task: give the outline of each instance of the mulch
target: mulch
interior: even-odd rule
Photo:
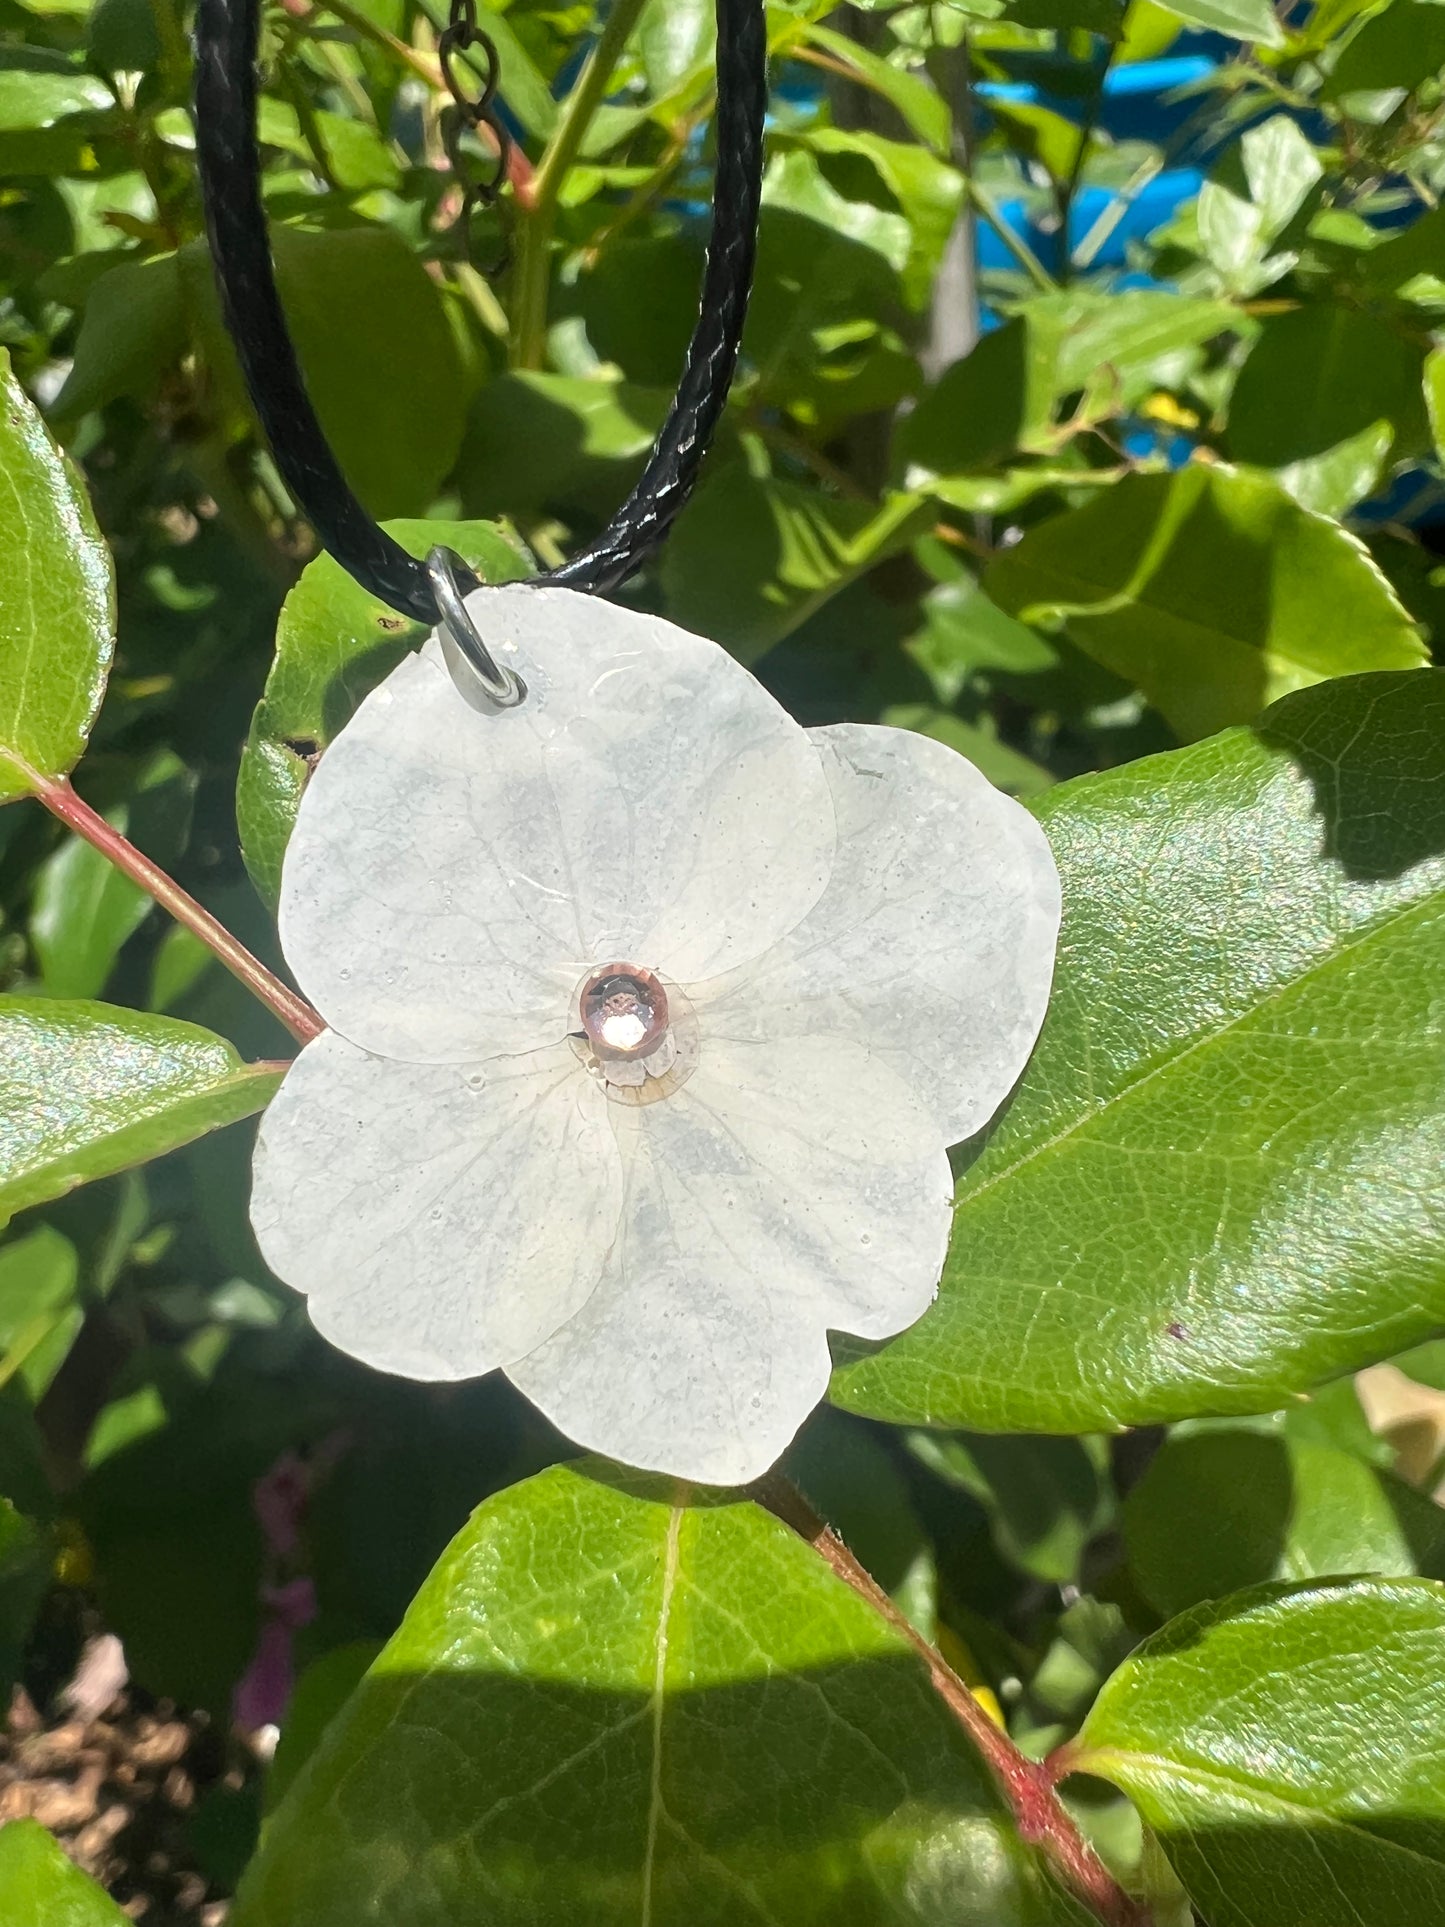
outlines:
[[[128,1916],[148,1927],[223,1927],[230,1908],[225,1888],[203,1868],[195,1819],[208,1799],[212,1812],[243,1797],[254,1784],[257,1762],[238,1735],[220,1732],[205,1714],[188,1714],[127,1684],[100,1708],[62,1705],[47,1719],[21,1687],[16,1689],[0,1743],[0,1824],[27,1816],[49,1828],[71,1859],[101,1884]],[[108,1684],[103,1664],[98,1670],[102,1692]]]

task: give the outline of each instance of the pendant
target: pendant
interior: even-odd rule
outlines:
[[[934,1298],[948,1241],[953,1191],[946,1148],[985,1125],[1023,1070],[1047,1007],[1060,914],[1058,875],[1041,828],[945,744],[899,729],[849,724],[803,730],[726,651],[669,623],[563,589],[520,585],[482,589],[466,603],[503,678],[519,677],[522,699],[498,709],[458,687],[436,636],[377,687],[327,751],[304,795],[285,862],[279,927],[288,963],[330,1028],[301,1052],[262,1122],[251,1213],[266,1262],[307,1298],[312,1322],[330,1342],[379,1369],[427,1380],[462,1380],[499,1368],[573,1441],[631,1465],[715,1484],[746,1483],[769,1468],[828,1386],[830,1329],[881,1340],[914,1323]]]

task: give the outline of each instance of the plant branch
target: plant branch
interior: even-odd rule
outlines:
[[[36,798],[65,825],[104,855],[111,863],[207,946],[236,978],[304,1044],[319,1035],[325,1027],[317,1013],[298,994],[285,985],[174,880],[77,795],[66,778],[47,779],[27,771]]]
[[[1150,1911],[1124,1891],[1083,1838],[1055,1791],[1057,1773],[1023,1755],[932,1645],[910,1623],[827,1524],[815,1514],[800,1493],[777,1474],[770,1474],[754,1488],[761,1502],[814,1547],[836,1576],[867,1602],[927,1665],[931,1684],[982,1756],[1013,1816],[1020,1837],[1038,1848],[1064,1886],[1107,1927],[1153,1927]]]
[[[513,321],[513,366],[526,369],[540,369],[544,360],[553,232],[562,182],[579,153],[589,124],[604,99],[614,71],[642,11],[646,0],[615,0],[602,31],[575,88],[568,97],[556,127],[536,169],[518,239],[515,306]]]
[[[968,198],[993,229],[1005,247],[1043,293],[1058,292],[1058,284],[1024,239],[1013,230],[988,192],[972,175],[965,176],[965,187]]]

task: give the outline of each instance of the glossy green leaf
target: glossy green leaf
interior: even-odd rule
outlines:
[[[97,1884],[70,1861],[54,1837],[36,1820],[20,1819],[0,1827],[0,1913],[8,1927],[125,1927],[128,1918]]]
[[[1215,466],[1192,464],[1172,475],[1131,475],[1098,499],[1039,525],[989,567],[984,587],[1001,607],[1029,622],[1062,626],[1083,651],[1142,690],[1186,740],[1250,719],[1278,696],[1328,677],[1420,665],[1428,659],[1418,631],[1363,545],[1332,521],[1305,510],[1264,479]]]
[[[309,564],[284,604],[278,623],[275,656],[243,753],[237,787],[237,814],[244,858],[257,890],[273,903],[279,890],[281,863],[310,767],[369,691],[428,634],[426,625],[398,613],[366,590],[325,553]],[[518,544],[494,524],[439,521],[391,521],[386,529],[408,552],[422,557],[437,543],[454,548],[487,582],[515,581],[530,570]]]
[[[971,1494],[985,1507],[998,1549],[1009,1561],[1036,1577],[1059,1585],[1078,1582],[1082,1556],[1091,1539],[1110,1523],[1113,1509],[1102,1448],[1093,1440],[1020,1435],[1002,1439],[979,1435],[916,1433],[909,1442],[917,1458],[939,1476]]]
[[[192,1024],[101,1004],[9,996],[0,999],[0,1222],[27,1206],[64,1195],[77,1185],[160,1155],[262,1108],[280,1081],[276,1067],[244,1064],[229,1044]]]
[[[743,460],[714,467],[682,515],[658,566],[669,618],[684,627],[723,643],[744,662],[753,662],[865,569],[903,548],[933,515],[915,496],[896,494],[881,507],[827,496],[815,486],[755,475]]]
[[[1125,1538],[1132,1576],[1149,1603],[1164,1617],[1257,1583],[1359,1573],[1445,1579],[1445,1511],[1395,1477],[1345,1451],[1293,1438],[1280,1431],[1220,1425],[1169,1439],[1129,1497],[1124,1510]]]
[[[1061,871],[1065,912],[1051,1011],[1028,1071],[990,1136],[970,1147],[939,1301],[910,1332],[835,1374],[834,1399],[872,1417],[981,1430],[1078,1431],[1276,1408],[1315,1384],[1430,1337],[1445,1321],[1445,1237],[1432,1198],[1445,1147],[1445,673],[1352,678],[1291,696],[1248,731],[1058,786],[1036,803]]]
[[[111,563],[78,476],[58,449],[0,353],[3,414],[0,418],[0,466],[8,483],[0,499],[0,802],[28,791],[36,779],[64,775],[80,755],[101,701],[114,644],[114,599]]]
[[[1439,1661],[1445,1634],[1445,1588],[1426,1580],[1404,1580],[1253,1590],[1178,1618],[1130,1657],[1105,1686],[1071,1754],[1076,1767],[1122,1786],[1155,1831],[1200,1913],[1215,1927],[1410,1927],[1445,1916],[1445,1686]]]
[[[865,1602],[835,1579],[810,1547],[749,1501],[703,1493],[676,1507],[668,1484],[588,1462],[555,1468],[486,1502],[454,1542],[272,1818],[238,1901],[234,1927],[348,1927],[369,1914],[395,1927],[504,1927],[549,1921],[733,1927],[739,1920],[818,1924],[1009,1922],[1011,1927],[1071,1927],[1083,1917],[1046,1886],[1030,1853],[1011,1832],[984,1770],[930,1688],[920,1663]]]

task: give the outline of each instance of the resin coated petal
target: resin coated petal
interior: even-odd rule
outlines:
[[[570,997],[591,965],[622,956],[679,982],[718,973],[761,955],[801,919],[823,891],[836,842],[829,784],[814,742],[721,648],[661,621],[566,590],[515,585],[477,591],[468,602],[494,655],[523,674],[529,694],[517,709],[479,713],[456,692],[434,639],[367,698],[325,755],[303,798],[284,867],[280,922],[284,951],[301,985],[331,1026],[365,1049],[411,1061],[460,1062],[557,1040],[568,1030]]]
[[[1047,1009],[1060,916],[1060,886],[1050,847],[1036,820],[951,748],[915,733],[879,726],[841,725],[814,731],[833,790],[838,830],[837,855],[829,887],[805,919],[761,963],[692,990],[705,1036],[762,1038],[837,1033],[864,1040],[899,1072],[932,1111],[948,1144],[979,1131],[1006,1097],[1028,1060]]]
[[[256,1151],[251,1216],[262,1254],[278,1276],[308,1296],[311,1321],[327,1340],[378,1369],[424,1380],[456,1380],[478,1376],[533,1349],[577,1311],[597,1282],[622,1195],[621,1170],[602,1092],[579,1072],[570,1045],[469,1066],[405,1064],[373,1057],[328,1031],[304,1048],[265,1115]]]
[[[705,1042],[692,1080],[665,1101],[640,1109],[612,1108],[626,1178],[621,1222],[597,1289],[574,1318],[534,1354],[506,1368],[511,1379],[574,1441],[640,1467],[716,1484],[747,1482],[771,1466],[826,1388],[829,1375],[828,1327],[880,1338],[913,1323],[933,1298],[947,1245],[953,1196],[949,1165],[937,1127],[894,1072],[860,1045],[829,1038],[762,1044]]]

